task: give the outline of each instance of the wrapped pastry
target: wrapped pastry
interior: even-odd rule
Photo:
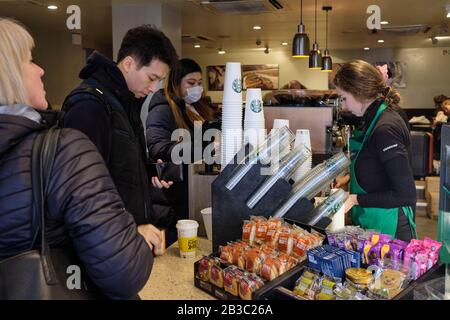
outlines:
[[[377,278],[374,282],[369,288],[371,292],[376,294],[379,296],[389,299],[393,298],[400,293],[403,289],[404,281],[406,280],[406,276],[403,272],[391,269],[387,269],[382,272],[381,276]]]
[[[300,297],[305,298],[303,299],[313,300],[320,289],[320,279],[319,275],[313,272],[306,270],[302,275],[297,281],[294,289],[294,293]]]
[[[277,248],[278,246],[278,242],[280,233],[280,229],[269,229],[266,236],[266,244],[272,246],[270,247]]]
[[[220,246],[219,249],[220,255],[220,259],[227,263],[233,264],[233,247],[230,245],[227,246]]]
[[[276,231],[280,229],[284,220],[277,218],[270,218],[268,221],[268,229],[266,235],[265,241],[270,244],[274,247],[276,247],[278,239],[278,237],[276,237],[276,239],[274,239],[276,235]],[[275,243],[273,244],[271,243],[275,240]]]
[[[234,266],[231,266],[223,270],[223,274],[224,290],[232,295],[237,297],[239,294],[239,283],[241,279],[244,275],[244,272],[238,268]]]
[[[257,249],[251,249],[246,252],[246,254],[245,269],[251,273],[260,274],[261,268],[261,264],[260,251]]]
[[[348,280],[357,285],[367,286],[371,283],[372,283],[374,278],[373,277],[372,272],[371,272],[366,269],[364,269],[360,268],[360,269],[351,268],[346,270],[346,276]]]
[[[276,255],[278,253],[275,249],[268,245],[262,245],[260,248],[260,253],[261,261],[264,262],[266,258],[272,255]]]
[[[306,260],[307,254],[307,252],[310,247],[311,243],[308,238],[307,238],[303,235],[301,235],[297,237],[295,245],[292,250],[292,254],[295,258],[296,257],[302,261]]]
[[[242,300],[252,300],[253,292],[254,292],[264,285],[264,283],[259,277],[251,275],[252,274],[247,274],[243,277],[242,277],[240,282],[239,283],[239,295]]]
[[[281,275],[288,271],[288,267],[289,255],[285,254],[281,254],[277,257],[278,263],[278,267],[279,275]]]
[[[278,277],[279,275],[278,266],[279,268],[279,260],[276,258],[272,256],[268,256],[265,260],[261,268],[261,276],[264,280],[271,281]]]
[[[210,271],[212,264],[212,263],[211,259],[207,257],[203,257],[199,262],[198,269],[198,277],[202,280],[206,282],[209,282],[210,280]]]
[[[256,223],[256,242],[260,244],[264,243],[268,230],[269,225],[268,221],[264,218],[265,219],[259,219]]]
[[[211,283],[220,288],[223,288],[223,271],[220,265],[214,264],[211,266],[210,273],[210,283]]]
[[[290,270],[298,265],[300,261],[298,261],[300,260],[294,257],[290,256],[289,257],[287,263],[287,270]]]
[[[239,265],[239,260],[242,256],[244,252],[248,247],[248,245],[244,243],[240,242],[238,242],[233,245],[232,262],[232,264],[237,265]],[[245,266],[245,259],[244,262],[243,266]]]
[[[283,253],[290,255],[292,252],[294,240],[293,242],[293,236],[289,227],[285,226],[281,229],[278,240],[278,250]]]
[[[242,238],[243,241],[250,244],[250,245],[254,243],[256,234],[256,225],[255,221],[253,221],[245,220],[243,225]]]

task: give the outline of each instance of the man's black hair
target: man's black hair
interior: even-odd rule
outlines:
[[[178,56],[174,47],[171,42],[164,33],[157,29],[155,26],[147,24],[129,30],[123,39],[118,54],[118,62],[121,62],[125,57],[130,56],[136,59],[139,68],[147,66],[155,59],[157,59],[171,67],[178,60]]]

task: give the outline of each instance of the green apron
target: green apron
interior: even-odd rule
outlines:
[[[392,208],[388,209],[384,208],[366,208],[359,206],[354,206],[352,210],[352,216],[353,224],[358,225],[365,229],[369,229],[376,230],[384,234],[390,234],[394,239],[396,233],[398,222],[398,208]],[[377,113],[366,132],[365,133],[359,130],[354,130],[351,137],[350,142],[351,163],[350,168],[350,193],[353,194],[368,194],[359,184],[356,177],[356,162],[360,153],[368,139],[371,135],[375,125],[382,113],[386,110],[387,106],[386,104],[382,104],[379,108]],[[411,227],[413,238],[416,238],[416,226],[413,220],[413,211],[411,207],[402,207],[403,212],[407,217]]]

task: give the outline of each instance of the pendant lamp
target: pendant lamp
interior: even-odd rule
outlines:
[[[328,47],[328,12],[332,10],[332,6],[324,6],[322,9],[327,12],[326,13],[326,48],[324,52],[324,54],[322,58],[322,72],[332,72],[333,70],[332,63],[332,59],[329,52]]]
[[[314,42],[312,51],[310,52],[309,61],[309,68],[313,70],[321,70],[322,68],[322,57],[321,53],[319,49],[319,46],[317,42],[317,0],[315,0],[315,42]]]
[[[305,32],[305,27],[302,22],[302,6],[303,0],[301,0],[300,5],[300,22],[298,26],[298,31],[295,36],[293,40],[293,47],[292,56],[295,58],[309,58],[310,44],[308,35]]]

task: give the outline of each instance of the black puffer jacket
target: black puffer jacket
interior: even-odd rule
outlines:
[[[138,234],[133,217],[126,211],[102,158],[90,140],[79,131],[71,129],[62,129],[51,179],[48,185],[48,212],[46,232],[51,247],[57,247],[72,243],[90,278],[109,298],[126,299],[133,297],[142,289],[149,277],[153,262],[151,251],[142,236]],[[0,186],[0,260],[10,257],[29,250],[32,242],[31,225],[32,194],[31,187],[31,164],[32,144],[38,132],[46,126],[23,116],[24,110],[29,114],[40,115],[31,108],[23,106],[0,107]],[[54,113],[41,113],[44,122],[51,123]]]

